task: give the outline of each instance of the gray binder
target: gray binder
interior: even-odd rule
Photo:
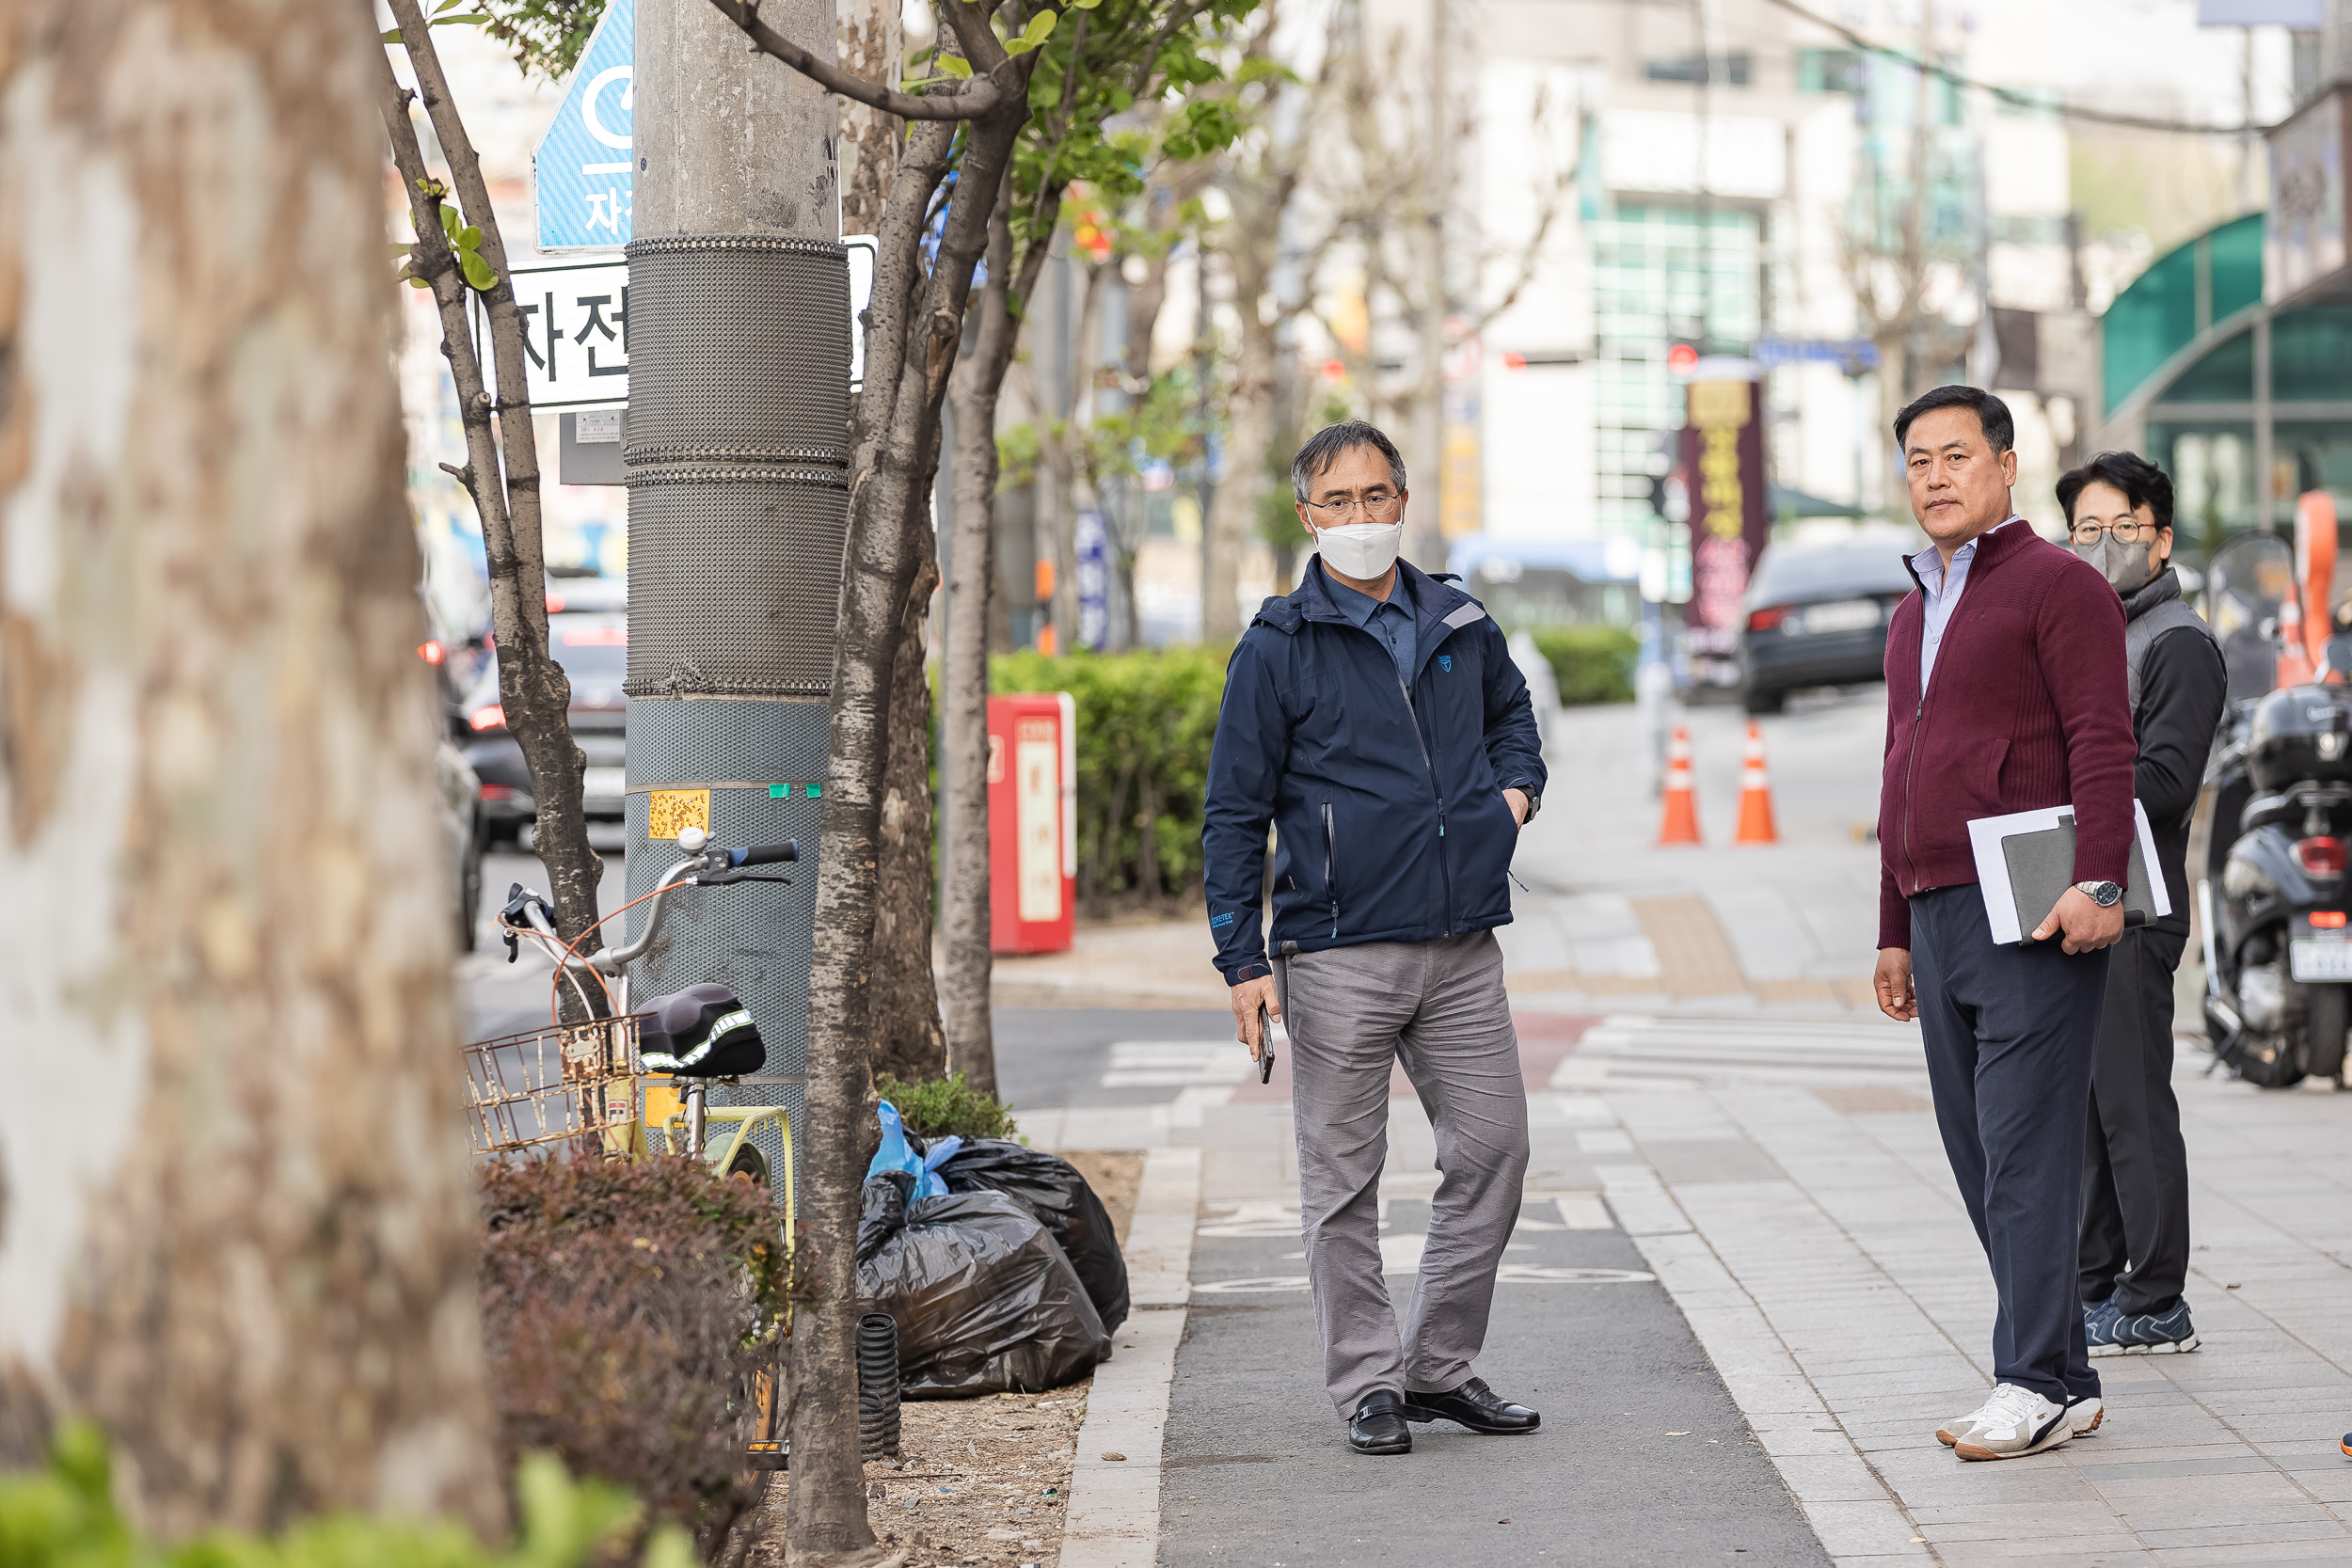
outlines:
[[[1997,944],[2030,945],[2032,933],[2076,879],[2074,868],[2076,829],[2072,808],[2061,807],[1969,822],[1992,937]],[[2168,894],[2154,869],[2153,847],[2143,806],[2134,801],[2135,832],[2123,905],[2126,927],[2140,927],[2171,911]]]

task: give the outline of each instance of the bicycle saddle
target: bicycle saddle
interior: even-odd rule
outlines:
[[[640,1037],[640,1058],[646,1070],[704,1078],[733,1077],[758,1071],[765,1064],[765,1046],[750,1013],[731,989],[719,983],[704,983],[647,1002]]]

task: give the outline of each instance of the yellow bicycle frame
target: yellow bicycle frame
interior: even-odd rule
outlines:
[[[793,1144],[789,1120],[785,1106],[714,1106],[706,1101],[703,1158],[715,1170],[726,1172],[754,1132],[763,1124],[772,1122],[782,1148],[782,1170],[770,1172],[771,1182],[780,1182],[787,1257],[794,1252],[796,1222]],[[666,1148],[680,1149],[686,1135],[684,1093],[671,1075],[648,1074],[629,1079],[631,1091],[626,1112],[616,1101],[607,1117],[605,1151],[635,1157],[652,1152],[647,1129],[660,1130]]]

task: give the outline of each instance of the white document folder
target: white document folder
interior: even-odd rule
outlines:
[[[2069,805],[1970,820],[1968,828],[1992,937],[1995,944],[2022,944],[2073,881],[2074,810]],[[2143,804],[2134,800],[2135,839],[2124,902],[2129,925],[2139,925],[2172,912]]]

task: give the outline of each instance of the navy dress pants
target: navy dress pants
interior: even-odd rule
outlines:
[[[1912,896],[1912,950],[1919,1019],[1939,1127],[1961,1194],[1987,1255],[1999,1300],[1993,1344],[1995,1379],[2033,1389],[2055,1403],[2099,1393],[2088,1356],[2077,1283],[2082,1191],[2091,1074],[2109,951],[2066,956],[2058,938],[2025,945],[1994,945],[1978,885],[1964,883]]]

